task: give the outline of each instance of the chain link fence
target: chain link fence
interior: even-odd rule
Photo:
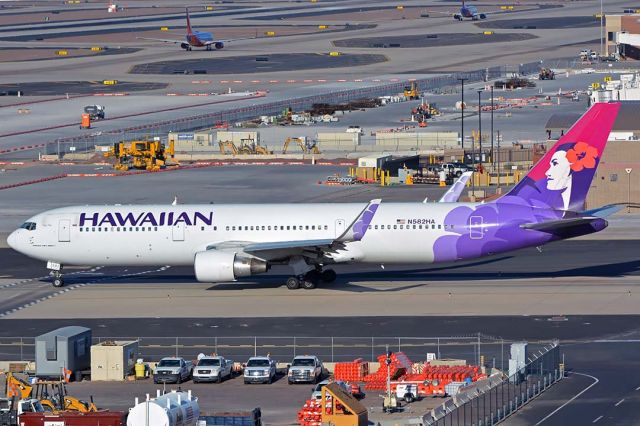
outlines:
[[[252,356],[269,354],[279,362],[289,362],[295,355],[309,354],[316,355],[326,362],[335,362],[350,361],[357,358],[375,362],[378,356],[387,350],[404,352],[411,360],[424,361],[427,353],[433,353],[438,358],[453,358],[464,359],[471,364],[480,364],[481,355],[490,364],[497,368],[505,368],[508,364],[508,343],[502,339],[480,334],[464,336],[428,337],[281,337],[262,336],[232,337],[222,336],[200,337],[148,337],[132,336],[94,337],[92,343],[95,344],[106,341],[137,341],[139,346],[139,356],[150,362],[155,362],[166,356],[179,356],[188,359],[196,359],[199,354],[220,353],[236,361],[243,362]],[[35,337],[2,337],[0,341],[0,361],[35,361]]]
[[[423,424],[427,426],[487,426],[496,424],[508,417],[564,377],[564,365],[561,359],[559,345],[555,342],[544,346],[528,359],[525,366],[513,368],[509,368],[510,375],[495,375],[480,384],[469,387],[423,417]]]

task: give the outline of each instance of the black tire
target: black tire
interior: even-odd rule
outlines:
[[[296,290],[300,288],[300,280],[299,280],[295,277],[289,277],[286,282],[286,285],[288,289],[292,290]]]
[[[181,376],[178,376],[176,380],[176,384],[180,384],[182,383],[182,379]]]
[[[337,275],[335,271],[331,269],[327,269],[322,272],[321,277],[322,281],[323,281],[327,283],[331,283],[335,281],[337,277]]]
[[[404,396],[405,403],[411,403],[415,401],[415,400],[412,394],[409,393]]]
[[[316,284],[315,282],[311,280],[305,279],[302,283],[302,287],[307,290],[311,290],[316,288]]]
[[[221,383],[222,381],[222,377],[219,375],[216,380],[216,383]]]
[[[57,288],[63,287],[64,285],[64,281],[61,277],[59,278],[54,278],[52,282],[52,285]]]
[[[159,382],[158,381],[154,379],[153,382],[154,384],[158,384]]]

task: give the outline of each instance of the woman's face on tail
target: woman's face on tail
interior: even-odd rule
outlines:
[[[571,177],[570,178],[571,165],[566,156],[566,151],[556,151],[553,155],[550,161],[549,168],[546,173],[547,181],[547,189],[552,190],[562,190],[568,187]]]

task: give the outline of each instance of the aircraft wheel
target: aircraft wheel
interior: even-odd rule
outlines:
[[[57,277],[53,279],[52,283],[54,287],[59,288],[64,286],[64,281],[62,277]]]
[[[323,271],[321,275],[322,281],[329,283],[331,283],[335,281],[337,277],[337,275],[335,271],[331,269],[328,269]]]
[[[286,284],[287,288],[291,290],[295,290],[300,288],[300,279],[299,281],[297,277],[289,277],[286,282]]]
[[[314,281],[307,279],[305,279],[302,283],[302,287],[307,290],[315,289],[316,288],[316,284]]]

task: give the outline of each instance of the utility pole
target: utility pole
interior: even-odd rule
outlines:
[[[464,153],[464,81],[468,79],[467,78],[459,77],[458,79],[461,83],[461,147]]]
[[[501,175],[500,164],[500,157],[499,159],[500,153],[500,143],[501,139],[500,132],[498,129],[497,134],[497,149],[496,153],[497,161],[497,173],[498,171],[497,190],[499,193],[500,189],[501,180],[500,182]]]

